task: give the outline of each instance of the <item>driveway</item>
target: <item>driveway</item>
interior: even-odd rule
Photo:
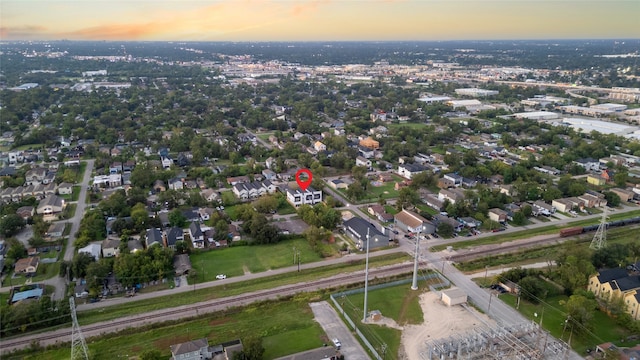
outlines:
[[[331,339],[338,338],[342,344],[340,352],[344,355],[345,359],[354,360],[368,360],[370,359],[363,347],[360,344],[347,326],[340,318],[334,309],[327,301],[321,301],[323,302],[309,303],[314,314],[316,320],[324,330],[330,340],[329,346],[333,346]]]

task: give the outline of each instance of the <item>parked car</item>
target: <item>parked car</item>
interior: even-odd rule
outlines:
[[[226,279],[227,276],[224,274],[218,274],[217,276],[216,274],[216,279],[220,280],[225,279]]]
[[[341,342],[338,340],[340,339],[334,338],[332,341],[337,349],[340,350],[341,346]]]

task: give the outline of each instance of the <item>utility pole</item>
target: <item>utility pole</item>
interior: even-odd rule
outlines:
[[[299,250],[297,250],[296,256],[297,256],[298,272],[300,272],[300,266],[301,258],[301,254]]]
[[[370,230],[368,226],[367,230],[366,241],[366,255],[365,276],[365,280],[364,301],[363,320],[366,324],[367,316],[367,310],[368,282],[368,278],[369,256],[369,248]]]
[[[491,306],[491,302],[493,295],[492,291],[491,293],[490,291],[490,296],[489,301],[487,313],[491,312],[490,311]]]
[[[414,263],[414,267],[412,283],[411,289],[413,290],[417,290],[418,288],[417,281],[418,281],[417,277],[418,271],[419,248],[419,244],[420,236],[419,234],[416,238],[415,254]]]

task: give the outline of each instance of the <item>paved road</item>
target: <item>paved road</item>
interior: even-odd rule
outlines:
[[[320,325],[330,339],[338,338],[341,343],[340,353],[347,359],[352,360],[368,360],[369,358],[366,351],[360,344],[347,326],[340,318],[333,307],[327,301],[323,301],[310,304],[316,320]],[[331,343],[327,345],[333,345]]]
[[[69,222],[71,225],[70,235],[69,235],[65,252],[63,258],[59,260],[71,261],[75,253],[74,243],[75,239],[75,235],[78,231],[80,223],[84,215],[86,204],[87,191],[88,185],[91,179],[91,175],[95,160],[86,160],[86,166],[82,181],[79,185],[81,188],[76,206],[74,217],[68,220],[63,220],[60,222]],[[50,285],[55,287],[55,291],[52,295],[52,300],[60,300],[66,298],[66,292],[67,282],[63,277],[57,276],[56,277],[44,280],[42,283],[46,285]],[[10,287],[0,287],[0,292],[10,292]]]

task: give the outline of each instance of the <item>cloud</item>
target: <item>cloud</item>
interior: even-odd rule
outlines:
[[[0,27],[0,39],[15,38],[20,38],[29,39],[41,37],[42,35],[47,33],[47,28],[43,26],[33,26],[27,25],[25,26],[18,26],[12,27],[10,26]]]

